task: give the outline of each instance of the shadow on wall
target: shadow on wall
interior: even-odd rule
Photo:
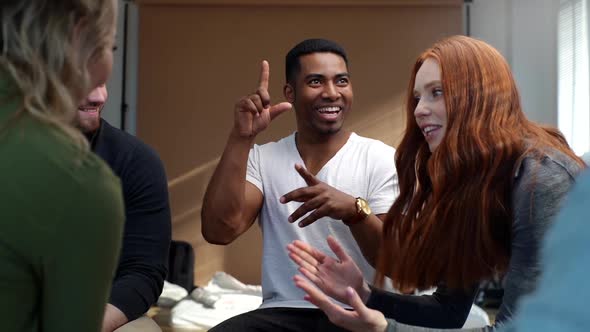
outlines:
[[[361,115],[348,119],[346,128],[360,135],[382,141],[387,144],[396,147],[401,140],[405,123],[404,105],[405,101],[405,91],[395,94],[392,98],[379,103],[370,104],[368,112],[370,116]],[[358,110],[352,111],[357,112]]]

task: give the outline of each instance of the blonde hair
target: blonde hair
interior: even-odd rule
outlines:
[[[81,147],[86,147],[87,143],[81,133],[73,126],[76,115],[79,99],[91,90],[88,68],[88,64],[101,58],[110,46],[109,42],[116,13],[112,0],[3,0],[0,10],[0,73],[9,77],[17,87],[21,103],[15,117],[26,113],[39,120],[56,126],[61,129]],[[74,39],[74,29],[78,29],[78,38]]]

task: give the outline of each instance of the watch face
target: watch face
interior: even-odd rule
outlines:
[[[359,209],[363,214],[367,215],[371,214],[371,210],[366,200],[362,198],[359,198],[358,201]]]

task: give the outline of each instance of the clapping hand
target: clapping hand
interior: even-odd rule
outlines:
[[[337,257],[337,259],[323,253],[315,248],[304,242],[297,240],[287,246],[289,256],[299,267],[299,271],[317,287],[326,294],[341,302],[345,303],[348,297],[346,290],[348,286],[352,287],[360,294],[365,303],[370,294],[370,290],[358,266],[333,237],[329,236],[327,239],[328,244]]]
[[[331,301],[326,295],[316,288],[301,276],[296,274],[294,281],[296,286],[306,292],[304,299],[315,305],[324,312],[332,323],[338,326],[354,332],[385,332],[387,328],[387,322],[383,314],[379,311],[367,308],[355,290],[351,287],[346,288],[346,297],[344,302],[352,307],[352,310],[345,309]]]

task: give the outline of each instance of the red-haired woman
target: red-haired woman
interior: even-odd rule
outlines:
[[[495,326],[508,321],[515,312],[518,298],[534,290],[541,268],[538,259],[539,244],[547,227],[560,207],[560,202],[585,164],[572,151],[561,134],[555,129],[542,127],[528,120],[522,111],[518,92],[508,64],[498,51],[484,42],[464,36],[455,36],[437,42],[416,60],[409,85],[405,134],[397,150],[395,163],[399,176],[400,194],[390,210],[384,225],[380,255],[377,265],[377,284],[382,284],[385,276],[390,277],[397,289],[426,289],[438,285],[437,291],[431,296],[399,295],[368,287],[352,261],[333,239],[329,238],[328,243],[337,256],[337,260],[299,241],[289,245],[290,256],[298,264],[303,276],[294,276],[295,284],[306,292],[306,299],[324,310],[335,324],[353,331],[422,331],[426,329],[406,326],[410,325],[432,328],[460,328],[468,315],[480,281],[499,275],[504,277],[504,295]],[[345,310],[329,301],[327,295],[351,305],[353,310]]]

